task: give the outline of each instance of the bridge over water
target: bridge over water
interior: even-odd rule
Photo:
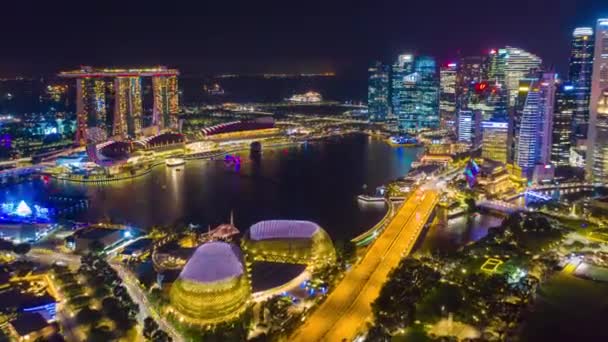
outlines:
[[[411,195],[399,209],[388,225],[371,245],[361,261],[353,266],[326,299],[308,318],[305,322],[291,337],[290,341],[351,341],[361,330],[365,328],[365,324],[372,314],[371,303],[378,297],[383,284],[387,281],[390,271],[397,266],[401,259],[408,256],[411,252],[417,240],[431,216],[439,200],[439,193],[435,190],[420,190]]]

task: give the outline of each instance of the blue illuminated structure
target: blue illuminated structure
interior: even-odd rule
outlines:
[[[0,209],[0,219],[5,220],[21,222],[51,222],[51,210],[47,208],[37,205],[29,206],[23,199],[17,203],[13,202],[6,202],[1,204]]]
[[[241,159],[239,156],[227,155],[226,155],[224,159],[224,162],[227,167],[234,167],[235,171],[237,171],[240,169],[241,163]]]
[[[464,173],[465,176],[469,187],[472,188],[477,182],[477,176],[480,172],[480,169],[473,159],[470,159],[465,168]]]

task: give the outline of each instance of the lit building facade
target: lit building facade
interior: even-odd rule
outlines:
[[[134,137],[141,133],[143,124],[142,90],[141,77],[150,77],[164,80],[155,82],[153,80],[154,112],[157,116],[166,115],[170,118],[176,117],[179,110],[177,77],[180,72],[162,66],[144,69],[98,69],[86,66],[78,70],[62,72],[58,75],[63,78],[72,78],[76,80],[76,98],[77,126],[75,140],[78,145],[83,145],[97,136],[114,135],[119,138]],[[154,86],[155,84],[164,86]],[[96,134],[101,132],[105,134]]]
[[[380,62],[374,62],[369,69],[368,94],[368,113],[370,121],[379,122],[385,122],[388,115],[390,107],[389,104],[390,99],[389,98],[389,69],[387,65],[384,65]]]
[[[552,134],[551,159],[551,163],[557,166],[565,166],[570,165],[570,154],[573,131],[573,118],[577,105],[578,95],[573,85],[569,84],[561,84],[556,92]]]
[[[457,87],[457,63],[450,63],[440,68],[440,110],[442,122],[455,120],[457,93],[456,91]]]
[[[393,67],[392,82],[392,93],[393,113],[397,118],[399,131],[404,132],[415,132],[422,129],[435,129],[439,127],[439,72],[434,58],[425,56],[400,55],[397,62]]]
[[[590,181],[605,182],[608,176],[608,18],[598,20],[595,35],[594,60],[591,87],[589,122],[587,141],[586,176]]]
[[[475,99],[477,96],[476,86],[487,79],[488,58],[481,56],[468,56],[460,59],[459,63],[458,63],[456,91],[456,109],[461,110],[468,109],[471,102],[476,102]]]
[[[93,78],[81,78],[76,80],[76,87],[77,125],[75,141],[81,144],[86,142],[87,132],[89,128],[97,127],[105,130],[107,115],[106,83],[103,79]]]
[[[534,84],[539,79],[533,78],[526,78],[519,81],[518,95],[514,106],[511,108],[509,118],[509,126],[510,130],[509,135],[509,161],[512,162],[516,160],[516,157],[519,146],[519,138],[520,134],[522,117],[529,91]]]
[[[401,132],[406,129],[402,124],[405,118],[409,117],[413,111],[413,101],[412,96],[415,83],[411,79],[411,75],[413,71],[413,66],[414,56],[410,54],[403,54],[398,56],[398,59],[392,67],[391,82],[391,95],[392,111],[398,120],[398,128]]]
[[[586,139],[588,127],[591,84],[593,66],[594,42],[593,29],[590,27],[581,27],[575,29],[573,33],[569,70],[569,80],[573,88],[572,92],[575,97],[575,105],[573,116],[573,122],[574,138],[577,142]]]
[[[114,79],[115,103],[113,127],[113,135],[122,137],[126,136],[135,137],[141,132],[142,126],[142,118],[143,112],[141,90],[141,81],[140,77],[118,77]]]
[[[458,141],[463,143],[470,144],[473,148],[477,148],[481,142],[481,127],[482,117],[481,112],[477,111],[466,110],[462,110],[458,112],[457,129]]]
[[[415,110],[415,130],[426,129],[434,129],[439,128],[439,80],[438,67],[434,58],[427,56],[419,56],[415,58],[414,71],[418,76],[415,88],[416,97]]]
[[[473,133],[473,122],[474,116],[472,111],[460,111],[458,115],[458,141],[468,143],[472,143]]]
[[[542,62],[541,58],[533,54],[518,48],[506,47],[506,54],[501,55],[505,58],[500,61],[505,64],[504,66],[504,81],[508,94],[508,100],[509,106],[514,106],[517,95],[520,80],[538,72]]]
[[[510,108],[515,105],[518,93],[519,83],[520,80],[535,74],[539,71],[542,62],[541,58],[522,49],[507,46],[505,49],[491,50],[490,54],[489,81],[498,84],[506,91],[507,99],[507,104]]]
[[[482,159],[488,159],[506,164],[508,155],[508,143],[509,127],[507,122],[499,122],[485,121],[481,123],[482,135]]]
[[[536,164],[548,164],[550,160],[551,150],[551,130],[553,126],[553,112],[555,97],[555,73],[544,73],[540,79],[530,85],[521,117],[520,127],[517,138],[517,148],[515,161],[520,168],[526,173],[532,172]]]
[[[154,96],[153,109],[153,125],[163,128],[175,127],[177,123],[177,115],[179,111],[178,81],[176,76],[173,75],[169,76],[158,76],[152,78],[152,83]]]

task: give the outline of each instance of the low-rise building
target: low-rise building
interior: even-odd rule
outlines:
[[[33,341],[40,338],[44,339],[49,337],[55,333],[55,330],[40,313],[25,313],[20,315],[11,321],[8,326],[12,337],[19,341]]]
[[[117,242],[123,238],[124,231],[120,229],[116,229],[96,227],[88,227],[75,232],[67,241],[68,247],[77,252],[87,251],[92,243],[96,241],[107,247]]]

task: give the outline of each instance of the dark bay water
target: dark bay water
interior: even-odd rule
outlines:
[[[305,145],[264,150],[259,160],[251,160],[249,150],[239,153],[242,163],[238,170],[220,161],[189,160],[181,169],[158,166],[148,175],[135,179],[101,185],[88,185],[63,182],[38,180],[5,188],[0,191],[0,202],[25,200],[47,205],[51,196],[86,196],[90,202],[88,209],[74,214],[73,219],[86,222],[105,220],[132,225],[145,229],[154,226],[192,223],[212,227],[229,221],[230,211],[234,211],[235,225],[243,232],[258,221],[272,219],[298,219],[316,221],[336,240],[347,240],[370,228],[384,216],[386,209],[383,205],[361,205],[356,197],[363,192],[371,193],[376,187],[406,174],[422,148],[392,148],[381,141],[362,135],[353,135],[347,137],[326,140]],[[453,249],[484,236],[488,228],[500,224],[500,219],[480,216],[468,221],[461,218],[441,221],[430,228],[420,246],[422,252],[437,249]]]
[[[315,221],[327,230],[334,239],[348,239],[374,225],[384,214],[386,209],[382,206],[359,206],[356,196],[364,191],[364,184],[370,190],[391,180],[406,174],[421,148],[393,148],[381,141],[361,135],[347,137],[285,148],[264,150],[259,161],[251,161],[248,150],[239,154],[243,161],[239,171],[221,161],[190,161],[179,171],[175,168],[168,168],[163,165],[156,167],[150,174],[136,179],[101,185],[85,185],[54,181],[47,182],[39,181],[17,185],[3,190],[0,196],[5,200],[21,200],[44,202],[49,195],[58,194],[89,197],[90,202],[89,209],[76,215],[74,219],[91,222],[106,219],[119,223],[126,223],[145,228],[156,225],[167,225],[179,223],[191,223],[214,226],[229,220],[230,211],[234,210],[235,224],[242,232],[257,221],[271,219],[303,219]]]

